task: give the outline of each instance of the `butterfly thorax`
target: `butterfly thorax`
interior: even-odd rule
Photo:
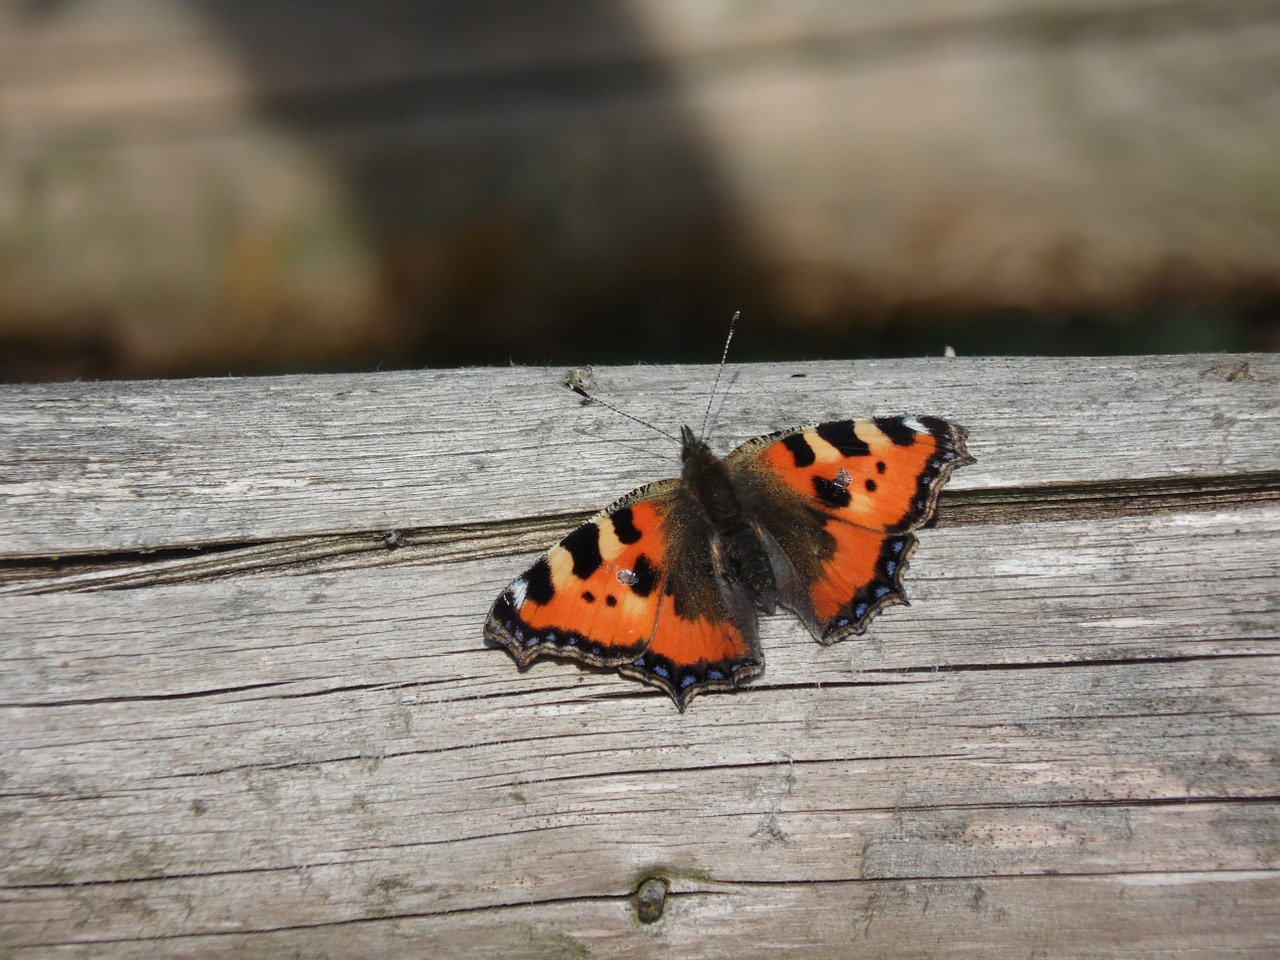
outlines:
[[[772,613],[777,605],[778,587],[764,542],[744,510],[727,463],[711,451],[706,442],[696,437],[686,425],[681,431],[682,447],[682,480],[686,490],[700,508],[710,529],[714,531],[713,546],[721,578],[729,585],[736,584],[746,588],[753,602],[762,610]]]

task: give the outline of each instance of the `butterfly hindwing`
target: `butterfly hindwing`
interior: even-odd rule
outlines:
[[[572,532],[538,560],[497,598],[486,623],[485,637],[509,650],[522,669],[541,656],[569,658],[616,670],[664,689],[682,711],[691,697],[704,690],[731,688],[759,674],[762,668],[756,640],[756,618],[749,598],[724,580],[699,511],[681,481],[669,479],[633,491]]]
[[[688,486],[682,483],[676,491],[663,528],[667,541],[664,554],[666,579],[658,618],[649,647],[632,663],[619,667],[619,671],[665,689],[682,712],[690,699],[702,691],[732,689],[761,674],[764,662],[758,646],[757,619],[753,602],[744,587],[725,575],[724,558],[702,506],[696,503]]]
[[[973,461],[965,447],[966,429],[930,416],[834,421],[750,439],[727,457],[727,462],[753,520],[766,542],[778,581],[781,601],[799,615],[820,642],[829,643],[863,632],[873,616],[886,605],[907,602],[902,586],[903,569],[916,541],[913,532],[932,518],[941,488],[954,468]]]

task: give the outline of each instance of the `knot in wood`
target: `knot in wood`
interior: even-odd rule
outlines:
[[[667,881],[660,878],[650,877],[641,882],[637,889],[635,896],[635,905],[639,922],[648,924],[655,922],[660,919],[663,913],[668,887]]]

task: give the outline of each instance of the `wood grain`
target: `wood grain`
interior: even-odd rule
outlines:
[[[309,377],[10,386],[0,393],[0,558],[150,551],[325,535],[430,529],[590,512],[637,485],[678,471],[678,443],[641,431],[601,408],[584,408],[559,384],[560,374],[532,367]],[[928,412],[975,428],[971,446],[982,467],[958,473],[948,489],[958,493],[1008,488],[1050,492],[1068,485],[1110,483],[1114,494],[1147,480],[1275,479],[1280,472],[1280,425],[1274,416],[1280,359],[1215,355],[1046,361],[976,358],[731,366],[711,434],[721,452],[758,433],[823,419]],[[712,375],[704,367],[640,367],[596,369],[593,380],[603,395],[623,402],[627,411],[667,428],[701,420]]]
[[[906,576],[912,607],[886,610],[864,641],[822,648],[785,615],[762,622],[767,672],[749,691],[699,698],[682,717],[653,689],[569,664],[541,663],[524,674],[479,639],[486,607],[558,520],[660,471],[629,423],[559,396],[558,370],[448,371],[422,375],[3,388],[4,471],[0,532],[10,558],[0,610],[0,839],[0,941],[7,957],[422,955],[743,957],[782,951],[819,957],[1272,956],[1280,939],[1280,632],[1280,506],[1275,503],[1280,396],[1273,357],[1200,357],[1111,360],[1007,360],[737,368],[716,432],[734,436],[836,414],[913,410],[952,416],[970,426],[979,463],[958,473]],[[677,406],[696,422],[707,370],[636,368],[595,371],[600,390],[628,409],[668,422]],[[1044,519],[1015,505],[1032,490],[1057,490],[1067,514],[1075,484],[1101,495],[1128,484],[1169,485],[1166,510]],[[1236,503],[1179,502],[1180,491],[1246,477],[1255,487]],[[183,559],[126,552],[242,539],[256,544]],[[659,919],[641,924],[633,896],[647,876],[667,890]],[[324,533],[330,553],[288,564],[266,553]],[[84,553],[69,573],[49,557],[59,540]],[[989,512],[949,524],[949,511],[981,495]],[[374,536],[380,527],[412,533],[394,550]],[[221,568],[185,569],[242,550],[249,554]]]

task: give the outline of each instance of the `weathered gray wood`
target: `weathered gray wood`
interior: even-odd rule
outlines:
[[[0,557],[60,556],[263,541],[292,537],[452,526],[593,510],[643,482],[678,472],[678,446],[599,408],[582,408],[551,371],[524,368],[335,376],[6,387],[0,397]],[[718,405],[713,437],[721,451],[769,430],[826,419],[923,411],[979,427],[971,445],[982,467],[957,473],[949,488],[956,491],[1180,478],[1237,478],[1280,473],[1280,418],[1276,416],[1280,361],[1273,356],[1212,356],[1033,361],[995,357],[730,366],[728,394]],[[602,395],[625,404],[626,410],[672,431],[685,421],[700,422],[713,374],[704,367],[599,368],[593,377]]]
[[[270,560],[167,584],[136,556],[128,588],[84,592],[97,558],[69,578],[51,566],[32,582],[17,567],[0,605],[0,939],[9,957],[377,955],[746,956],[787,949],[817,956],[1271,956],[1280,942],[1280,657],[1280,506],[1274,502],[1278,385],[1272,357],[889,364],[916,382],[896,389],[870,364],[874,412],[910,409],[954,415],[971,427],[979,463],[958,473],[938,528],[925,531],[907,578],[913,606],[885,611],[866,640],[822,649],[785,615],[762,623],[767,671],[749,692],[698,698],[682,716],[656,690],[566,664],[540,663],[524,675],[479,639],[485,609],[544,532],[500,547],[491,536],[521,511],[573,512],[584,486],[605,498],[624,490],[644,459],[630,425],[575,406],[555,411],[557,371],[469,372],[383,378],[335,415],[304,417],[341,379],[9,388],[0,408],[27,504],[5,501],[0,533],[34,563],[55,535],[128,543],[140,504],[111,496],[58,505],[55,460],[84,477],[84,463],[112,464],[142,484],[136,437],[190,429],[159,463],[144,504],[186,523],[204,489],[205,532],[235,507],[225,485],[191,483],[199,468],[262,479],[319,451],[311,514],[333,508],[329,565],[272,572]],[[1037,489],[1106,491],[1132,479],[1181,491],[1188,479],[1253,478],[1265,495],[1233,505],[1178,508],[1047,521],[994,515],[948,524],[952,503]],[[798,381],[785,369],[742,367],[721,419],[747,432],[830,415],[845,396],[846,365],[815,365]],[[610,398],[645,413],[666,412],[707,372],[640,368],[596,373]],[[405,442],[438,455],[387,457],[386,477],[351,453],[391,410],[420,425],[434,398],[458,397]],[[365,544],[375,509],[389,529],[411,529],[427,509],[456,536],[447,546],[366,549],[344,566],[343,544]],[[248,524],[307,523],[300,492],[281,486]],[[638,924],[631,896],[645,875],[670,885],[661,920]],[[508,498],[490,495],[494,472],[465,466],[524,448]],[[212,411],[234,411],[233,466],[208,421]],[[96,409],[142,411],[103,437],[90,427]],[[369,502],[344,508],[340,498],[367,471]],[[38,432],[69,401],[79,422]],[[414,481],[450,504],[404,495]],[[501,394],[516,384],[527,400],[513,407]],[[471,499],[447,492],[449,479],[471,486]],[[528,406],[541,377],[546,399]]]
[[[1001,960],[1034,956],[1139,956],[1272,957],[1272,944],[1259,942],[1255,930],[1278,919],[1274,882],[1266,872],[1216,871],[1170,879],[1157,873],[1095,878],[1055,877],[1008,879],[736,885],[693,880],[668,900],[669,922],[644,927],[635,923],[629,902],[618,897],[520,904],[498,911],[457,912],[428,917],[391,913],[358,925],[340,922],[261,933],[232,930],[216,936],[144,939],[139,950],[153,956],[186,957],[411,955],[530,958],[604,956],[690,956],[718,958],[761,957],[784,951],[796,956],[948,957]],[[42,949],[37,955],[57,958],[111,955],[117,945],[95,943],[88,947]],[[839,945],[824,947],[816,931],[833,930]],[[384,886],[393,893],[402,887],[394,878]],[[310,874],[323,881],[328,870]]]

